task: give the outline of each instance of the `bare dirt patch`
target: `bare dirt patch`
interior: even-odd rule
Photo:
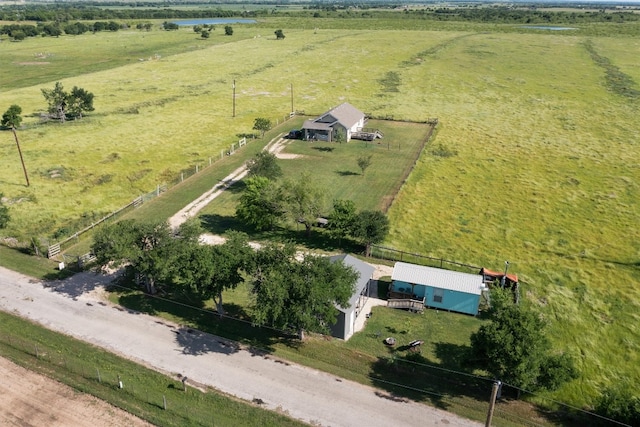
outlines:
[[[4,358],[0,358],[0,375],[3,379],[0,383],[0,425],[65,427],[70,426],[105,427],[115,426],[130,427],[144,427],[152,425],[93,396],[80,393],[65,385],[21,367]]]

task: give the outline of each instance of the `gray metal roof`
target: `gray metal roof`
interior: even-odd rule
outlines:
[[[375,268],[369,264],[362,261],[348,254],[343,254],[330,257],[331,262],[341,261],[344,265],[352,267],[359,275],[359,277],[356,283],[356,288],[349,301],[349,309],[342,309],[341,307],[337,307],[339,311],[346,312],[352,310],[355,306],[357,300],[371,278],[372,278]]]
[[[392,275],[392,280],[395,280],[418,285],[424,285],[437,288],[478,295],[480,295],[484,288],[483,283],[483,276],[478,274],[473,274],[458,272],[435,268],[400,262],[395,263]]]
[[[337,106],[321,116],[321,118],[327,115],[331,115],[333,117],[342,125],[349,130],[352,127],[360,120],[364,117],[364,113],[348,103],[344,103]]]
[[[331,127],[329,124],[316,122],[313,120],[306,120],[303,125],[301,129],[318,130],[322,130],[327,131],[331,129]]]

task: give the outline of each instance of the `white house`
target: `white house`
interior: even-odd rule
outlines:
[[[357,109],[349,103],[344,103],[328,111],[315,119],[305,121],[302,128],[303,134],[303,139],[307,140],[336,141],[343,134],[345,143],[350,141],[353,133],[357,132],[363,128],[365,124],[365,114]]]

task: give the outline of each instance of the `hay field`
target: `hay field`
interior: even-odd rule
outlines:
[[[640,187],[640,135],[637,123],[639,100],[622,97],[607,89],[604,70],[594,62],[584,46],[585,38],[576,35],[485,32],[300,29],[283,29],[287,39],[276,42],[272,28],[258,27],[234,27],[234,36],[195,50],[60,80],[68,90],[76,84],[96,94],[96,111],[78,123],[41,125],[35,115],[46,107],[40,89],[57,81],[2,91],[2,112],[15,102],[23,107],[26,126],[18,132],[33,185],[26,189],[11,132],[0,132],[0,189],[8,199],[14,221],[4,234],[48,236],[71,221],[113,210],[185,168],[205,163],[236,139],[236,133],[250,132],[255,117],[281,117],[290,110],[290,83],[295,87],[295,109],[317,114],[346,100],[369,114],[417,121],[436,116],[441,121],[434,142],[458,153],[446,159],[426,151],[389,212],[392,228],[386,245],[501,270],[506,259],[522,281],[524,295],[552,322],[552,341],[575,356],[583,375],[554,395],[577,405],[590,405],[601,387],[626,377],[640,385]],[[640,57],[640,44],[631,38],[592,37],[594,48],[640,85],[635,58]],[[237,80],[237,116],[231,119],[231,82]],[[94,35],[59,39],[57,43],[90,43]],[[39,39],[23,41],[23,48],[41,52]],[[100,34],[118,40],[123,34]]]

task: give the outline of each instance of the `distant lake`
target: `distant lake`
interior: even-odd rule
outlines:
[[[557,31],[573,30],[577,30],[577,28],[568,27],[552,26],[544,26],[533,25],[529,26],[521,26],[521,28],[532,29],[546,30]]]
[[[210,25],[231,24],[253,24],[258,22],[252,19],[230,18],[208,18],[204,19],[197,19],[174,21],[170,21],[180,26],[187,26],[202,25],[206,24]]]

